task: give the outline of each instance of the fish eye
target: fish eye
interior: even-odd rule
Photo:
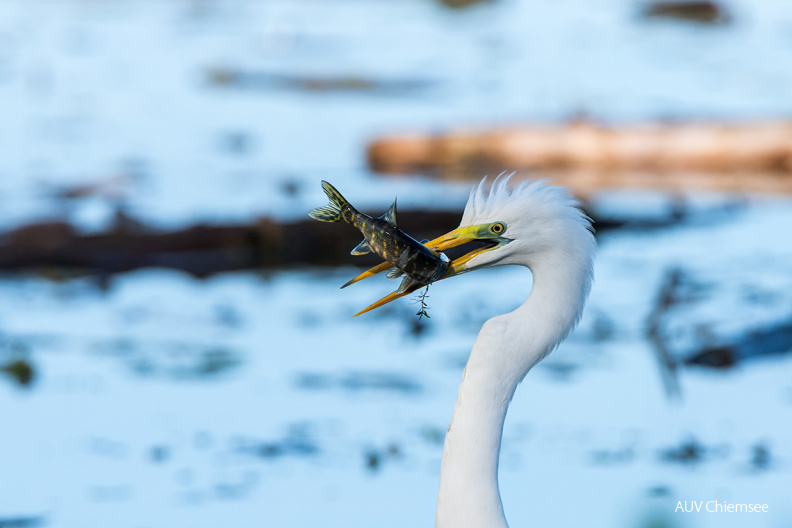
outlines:
[[[491,232],[495,234],[501,234],[505,232],[506,228],[505,224],[504,224],[500,222],[493,223],[490,227]]]

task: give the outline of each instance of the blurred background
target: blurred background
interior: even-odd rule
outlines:
[[[524,268],[483,271],[431,286],[429,320],[406,298],[354,320],[349,316],[394,289],[396,283],[377,277],[341,291],[338,287],[374,261],[348,255],[361,238],[353,227],[310,221],[306,211],[326,203],[318,182],[329,179],[359,209],[379,216],[398,195],[400,227],[420,240],[456,227],[472,184],[506,171],[571,187],[595,222],[599,246],[594,288],[579,329],[520,386],[506,421],[499,473],[505,510],[512,526],[779,527],[792,525],[792,114],[792,13],[786,0],[724,0],[720,2],[453,0],[3,0],[0,11],[0,527],[432,526],[444,435],[468,352],[483,321],[517,307],[530,293],[531,275]],[[768,504],[768,514],[675,513],[679,502],[708,501]]]

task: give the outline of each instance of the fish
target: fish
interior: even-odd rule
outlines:
[[[350,252],[353,256],[374,253],[383,258],[386,262],[351,280],[340,288],[344,288],[362,279],[392,267],[387,275],[389,279],[404,278],[395,293],[400,294],[434,282],[444,275],[449,268],[450,260],[445,254],[428,247],[408,235],[398,228],[396,213],[396,199],[385,215],[375,218],[359,212],[346,200],[334,186],[323,180],[321,184],[330,201],[328,205],[311,210],[308,215],[313,219],[325,222],[344,222],[357,228],[364,235],[364,240]]]

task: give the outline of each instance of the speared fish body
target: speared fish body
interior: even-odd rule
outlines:
[[[388,276],[394,278],[404,275],[404,279],[394,294],[403,295],[438,280],[448,269],[450,261],[444,253],[435,251],[414,239],[398,228],[396,216],[396,200],[385,214],[378,218],[371,217],[358,211],[328,182],[322,180],[322,188],[330,200],[328,205],[314,209],[308,214],[314,219],[327,222],[344,222],[354,226],[362,232],[364,239],[350,254],[355,255],[363,255],[372,252],[383,258],[385,262],[344,284],[343,288],[362,279],[393,267]]]

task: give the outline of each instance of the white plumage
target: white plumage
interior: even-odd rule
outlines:
[[[445,439],[436,518],[436,528],[507,528],[498,487],[498,462],[503,425],[507,410],[516,389],[531,368],[556,348],[578,323],[591,287],[596,246],[590,220],[579,208],[579,204],[565,189],[546,185],[543,181],[526,181],[512,188],[507,177],[498,177],[490,188],[485,179],[472,190],[459,228],[425,244],[438,252],[474,241],[484,245],[452,261],[442,279],[493,266],[518,265],[529,268],[534,276],[530,297],[516,310],[490,319],[483,325],[472,350],[463,375],[452,419]],[[365,313],[415,291],[416,287],[393,292],[357,314]],[[350,284],[387,270],[390,264],[384,263],[358,275]]]
[[[565,189],[545,185],[542,181],[525,182],[512,188],[507,178],[497,178],[488,192],[485,179],[471,193],[458,232],[475,230],[472,226],[497,223],[505,224],[501,245],[478,252],[456,270],[456,274],[499,265],[520,265],[529,268],[534,276],[530,297],[515,311],[489,319],[482,328],[472,350],[463,375],[451,422],[446,435],[440,481],[436,522],[437,528],[503,528],[507,526],[498,489],[498,462],[503,425],[508,406],[518,385],[532,367],[557,347],[578,322],[591,287],[596,244],[589,219],[578,207],[578,203]]]

